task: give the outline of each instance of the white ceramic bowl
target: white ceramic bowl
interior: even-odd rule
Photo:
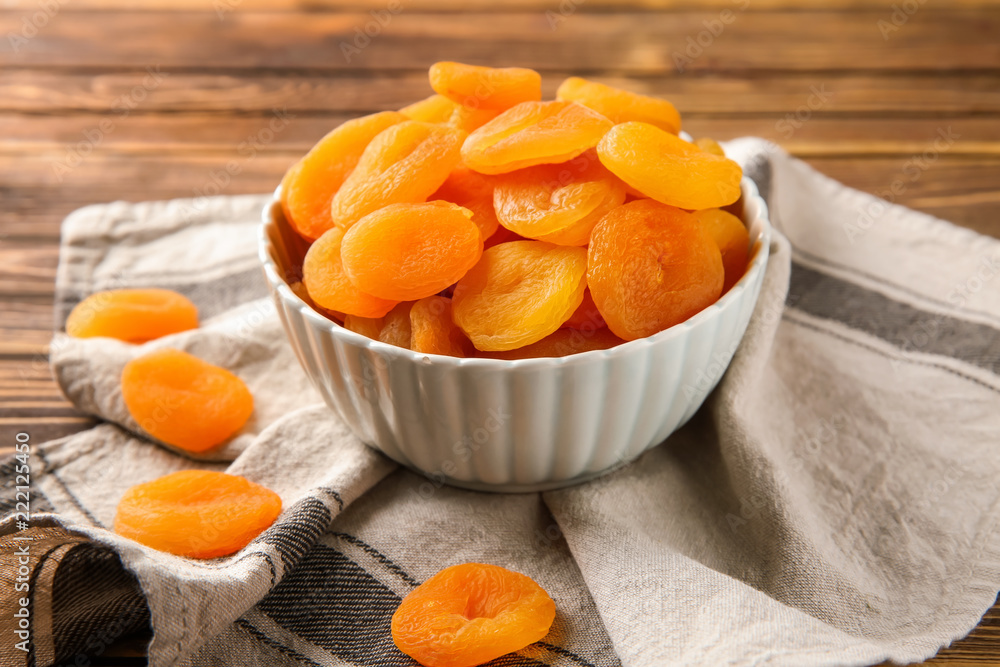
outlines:
[[[735,208],[747,224],[752,247],[749,268],[741,280],[716,303],[684,322],[654,335],[609,349],[564,357],[517,360],[463,359],[418,353],[372,340],[342,327],[317,312],[292,292],[287,281],[296,279],[307,245],[289,229],[276,194],[264,211],[258,246],[265,273],[287,334],[306,373],[325,400],[361,440],[404,465],[426,474],[433,485],[448,484],[480,490],[519,492],[557,488],[592,478],[629,462],[679,428],[696,412],[723,374],[739,344],[757,300],[767,260],[771,233],[765,204],[751,179],[743,178],[741,202]]]

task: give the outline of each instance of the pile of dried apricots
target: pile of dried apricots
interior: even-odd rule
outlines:
[[[541,76],[531,69],[481,67],[443,61],[430,67],[429,78],[434,95],[397,111],[387,111],[347,121],[324,137],[284,175],[280,202],[287,222],[311,244],[302,265],[302,284],[292,286],[322,312],[356,333],[422,353],[511,359],[574,354],[648,336],[682,322],[716,301],[746,270],[750,238],[741,220],[723,208],[739,200],[742,171],[710,138],[691,143],[679,137],[680,115],[669,102],[574,77],[560,84],[555,101],[541,101]]]

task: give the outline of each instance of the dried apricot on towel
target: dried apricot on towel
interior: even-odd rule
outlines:
[[[321,307],[351,315],[369,318],[378,318],[383,316],[396,305],[396,301],[379,298],[361,291],[347,277],[341,259],[341,246],[344,235],[344,231],[337,226],[328,231],[310,246],[303,263],[303,283],[311,299]]]
[[[709,232],[688,212],[647,199],[622,205],[604,217],[593,230],[588,257],[588,283],[594,300],[611,331],[626,341],[649,336],[684,321],[716,301],[722,292],[724,273],[721,252]]]
[[[611,121],[592,110],[572,102],[551,101],[547,102],[525,102],[509,109],[468,135],[461,149],[462,159],[469,168],[485,174],[500,174],[535,165],[565,162],[595,146],[612,126]]]
[[[445,61],[433,64],[429,70],[429,81],[434,91],[467,108],[504,110],[525,101],[537,101],[541,99],[541,76],[534,70],[523,68],[495,68]]]
[[[243,381],[228,370],[211,364],[183,351],[166,348],[137,357],[124,366],[121,379],[122,396],[129,413],[146,432],[160,441],[191,452],[203,452],[224,442],[241,428],[253,413],[253,397]]]
[[[453,284],[475,265],[483,251],[483,241],[480,231],[471,219],[473,212],[460,206],[442,201],[414,204],[392,204],[363,217],[344,235],[341,248],[341,259],[346,275],[358,289],[381,298],[399,301],[420,299],[437,293]]]
[[[392,617],[391,631],[394,642],[401,651],[427,667],[472,667],[521,649],[546,637],[555,616],[555,605],[551,598],[540,586],[527,576],[495,565],[467,563],[445,568],[412,591],[406,596]]]
[[[477,349],[487,351],[509,350],[535,342],[556,331],[581,304],[586,284],[586,249],[531,240],[509,242],[494,246],[484,252],[481,259],[456,285],[453,300],[453,319],[472,341]]]
[[[338,189],[354,169],[363,152],[374,137],[389,127],[407,119],[401,113],[386,111],[346,121],[323,137],[305,156],[288,171],[282,182],[281,201],[286,219],[299,234],[313,241],[334,225],[331,216],[331,202]]]
[[[221,557],[237,552],[273,523],[281,511],[282,501],[276,493],[242,477],[214,471],[188,470],[169,474],[152,481],[134,486],[127,490],[119,503],[114,522],[114,532],[152,548],[177,555],[202,559]]]
[[[740,185],[742,170],[734,161],[710,153],[676,136],[649,124],[637,122],[628,122],[614,126],[603,138],[597,148],[601,162],[613,173],[638,191],[660,202],[681,208],[695,210],[724,206],[735,202],[741,194]]]
[[[679,133],[681,126],[680,115],[675,107],[669,101],[635,93],[578,77],[570,77],[563,81],[557,91],[556,98],[560,100],[573,101],[592,109],[608,118],[615,123],[638,121],[649,123],[674,134]]]
[[[345,181],[331,201],[331,214],[334,224],[346,230],[364,216],[389,204],[422,202],[443,184],[454,168],[459,164],[461,145],[466,136],[464,131],[445,125],[425,123],[416,121],[405,121],[390,127],[375,137],[362,154],[355,169]]]
[[[197,328],[199,323],[197,307],[183,295],[171,290],[150,288],[146,289],[122,289],[97,292],[87,297],[73,308],[66,321],[66,333],[75,338],[108,337],[132,343],[141,343],[167,335]]]

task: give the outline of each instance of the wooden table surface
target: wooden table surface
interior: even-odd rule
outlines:
[[[8,449],[16,430],[28,431],[34,443],[69,434],[93,423],[63,400],[48,372],[47,358],[60,221],[73,209],[93,202],[191,197],[218,190],[225,194],[262,193],[273,190],[285,169],[323,134],[344,119],[371,111],[397,108],[429,94],[425,68],[436,60],[527,66],[542,70],[547,97],[567,74],[580,74],[673,100],[692,135],[727,139],[748,134],[771,138],[822,171],[856,188],[884,195],[895,182],[904,184],[895,201],[1000,238],[1000,1],[741,0],[510,0],[109,0],[3,0],[0,7],[0,258],[0,449]],[[929,665],[1000,665],[1000,606],[995,606],[969,637],[944,650]],[[90,664],[142,664],[142,637],[123,642]],[[914,171],[914,165],[942,132],[956,138],[950,148]],[[275,114],[288,119],[277,132],[266,131]]]

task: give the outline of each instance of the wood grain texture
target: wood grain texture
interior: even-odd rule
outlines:
[[[578,74],[672,100],[683,113],[689,132],[722,140],[751,134],[773,139],[817,169],[853,187],[880,195],[901,178],[906,186],[896,201],[1000,239],[1000,0],[954,0],[949,3],[924,3],[911,15],[893,17],[901,0],[628,0],[406,0],[363,49],[350,51],[359,32],[390,5],[387,0],[74,0],[41,17],[38,0],[6,0],[0,18],[0,234],[0,454],[17,431],[24,430],[37,443],[88,428],[95,422],[68,405],[50,375],[47,361],[60,222],[72,210],[95,202],[270,192],[286,168],[320,136],[347,117],[400,106],[430,94],[425,66],[438,59],[534,66],[545,72],[544,94],[551,95],[563,77]],[[974,631],[926,664],[950,666],[1000,664],[1000,607],[994,605]],[[125,638],[90,665],[141,664],[147,636]],[[955,140],[916,179],[904,167],[950,128]],[[277,131],[273,121],[288,116]]]

